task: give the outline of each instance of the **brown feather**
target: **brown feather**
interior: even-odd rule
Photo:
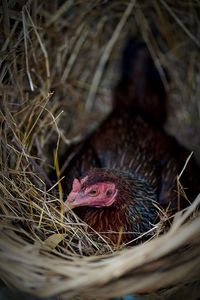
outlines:
[[[114,110],[92,135],[86,139],[81,148],[68,165],[64,172],[66,176],[68,184],[63,185],[65,192],[69,193],[73,179],[76,177],[80,178],[90,173],[88,185],[96,181],[100,177],[106,180],[106,176],[113,177],[120,191],[121,199],[116,206],[103,208],[87,207],[80,208],[75,210],[86,223],[98,232],[106,232],[106,237],[116,244],[118,243],[119,234],[123,228],[122,242],[127,242],[136,238],[142,233],[149,230],[157,219],[158,214],[154,205],[154,201],[164,208],[169,206],[172,210],[177,210],[177,176],[181,171],[190,153],[182,147],[171,137],[166,134],[162,127],[166,114],[166,94],[162,82],[145,44],[137,44],[133,48],[130,64],[132,69],[127,72],[122,72],[122,77],[114,91]],[[199,191],[200,184],[198,167],[192,158],[181,178],[183,184],[187,189],[187,195],[192,199]],[[182,196],[181,207],[187,206],[187,202]],[[150,193],[152,201],[148,200]],[[130,189],[130,180],[132,185]]]

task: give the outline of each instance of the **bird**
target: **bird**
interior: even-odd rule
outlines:
[[[64,171],[65,179],[63,188],[67,196],[64,204],[66,208],[70,208],[91,228],[102,235],[109,243],[118,244],[120,239],[120,245],[129,243],[136,244],[144,241],[143,235],[148,237],[152,229],[159,220],[159,209],[167,210],[171,214],[188,205],[188,197],[192,198],[196,196],[199,190],[198,177],[199,167],[192,157],[181,177],[184,188],[182,195],[178,197],[177,177],[181,172],[190,153],[173,138],[166,133],[163,126],[167,115],[166,110],[168,98],[164,85],[145,42],[130,38],[127,43],[122,54],[121,76],[116,86],[113,90],[113,110],[94,132],[82,142]]]
[[[86,176],[79,180],[74,178],[72,190],[68,196],[67,201],[67,205],[72,209],[79,207],[87,206],[91,208],[85,211],[84,220],[92,228],[96,231],[103,234],[106,232],[107,241],[112,241],[113,245],[118,245],[119,235],[120,232],[120,241],[127,243],[132,240],[136,240],[140,237],[142,233],[150,231],[152,225],[157,221],[157,212],[154,205],[156,202],[156,193],[150,184],[144,179],[130,173],[115,169],[111,170],[100,168],[89,170]]]

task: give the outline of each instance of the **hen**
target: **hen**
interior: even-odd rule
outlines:
[[[91,208],[84,210],[84,221],[88,224],[95,230],[103,235],[106,235],[107,240],[113,242],[116,246],[120,241],[128,242],[134,239],[135,243],[142,233],[148,232],[157,219],[158,218],[155,204],[157,200],[155,191],[147,181],[140,177],[130,173],[117,170],[109,170],[100,168],[90,170],[85,177],[80,180],[76,179],[74,180],[72,190],[67,199],[67,203],[68,207],[73,208],[87,206]]]
[[[64,183],[63,188],[68,195],[66,205],[70,207],[90,226],[109,240],[116,244],[120,238],[121,242],[129,242],[133,240],[137,240],[139,236],[150,230],[158,219],[157,207],[169,208],[174,211],[185,206],[187,202],[183,196],[178,204],[177,189],[177,175],[181,172],[189,153],[183,148],[171,137],[166,134],[162,128],[166,115],[166,93],[160,77],[147,48],[144,43],[130,40],[125,48],[122,61],[122,76],[113,93],[113,111],[99,127],[81,146],[72,159],[65,170],[66,180],[68,184]],[[193,159],[191,159],[181,179],[185,187],[189,189],[188,195],[193,197],[199,192],[196,184],[198,168]]]

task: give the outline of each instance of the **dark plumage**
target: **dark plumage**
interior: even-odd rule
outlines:
[[[67,200],[67,204],[72,208],[79,207],[75,210],[78,214],[82,213],[82,217],[87,224],[98,232],[104,235],[106,232],[106,237],[116,245],[119,241],[128,242],[134,239],[137,243],[137,238],[151,229],[158,219],[157,211],[156,207],[157,203],[157,196],[154,188],[144,179],[136,174],[121,171],[100,168],[96,169],[92,169],[87,173],[87,177],[83,181],[77,191],[70,193]],[[88,196],[88,188],[92,187],[92,193],[98,187],[99,183],[103,183],[104,186],[107,183],[114,183],[115,187],[114,196],[114,200],[111,205],[109,199],[113,198],[110,185],[108,191],[109,193],[107,201],[102,202],[101,200],[97,203],[97,196]],[[89,199],[89,203],[87,209],[80,211],[80,207]],[[94,203],[91,203],[91,199],[94,199]]]
[[[130,41],[124,53],[125,57],[122,69],[122,77],[114,90],[113,97],[114,110],[99,127],[82,145],[65,170],[66,180],[63,186],[66,193],[71,192],[66,203],[77,203],[71,207],[80,207],[76,211],[86,223],[99,232],[104,232],[104,235],[116,243],[118,238],[118,234],[112,234],[111,231],[118,232],[129,232],[122,235],[122,241],[126,242],[138,237],[142,233],[149,230],[158,219],[158,215],[154,203],[157,202],[162,208],[170,207],[172,211],[177,210],[177,176],[181,171],[189,153],[172,138],[165,133],[162,126],[166,113],[166,96],[163,84],[144,43],[140,42]],[[194,197],[199,189],[195,182],[195,175],[199,170],[192,158],[182,177],[182,182],[189,190],[188,195]],[[106,200],[110,202],[106,182],[110,183],[112,193],[117,192],[112,204],[106,205]],[[98,199],[103,193],[106,198],[95,204],[94,192],[98,194]],[[184,207],[188,202],[182,197],[180,206]],[[83,189],[95,183],[95,190]],[[129,60],[129,69],[126,71],[127,59]],[[74,183],[71,191],[73,179],[78,178]]]

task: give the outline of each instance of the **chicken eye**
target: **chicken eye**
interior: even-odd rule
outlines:
[[[113,191],[110,189],[109,188],[106,192],[106,196],[109,197],[112,195]]]
[[[98,189],[91,189],[88,193],[89,196],[96,196],[98,193]]]

